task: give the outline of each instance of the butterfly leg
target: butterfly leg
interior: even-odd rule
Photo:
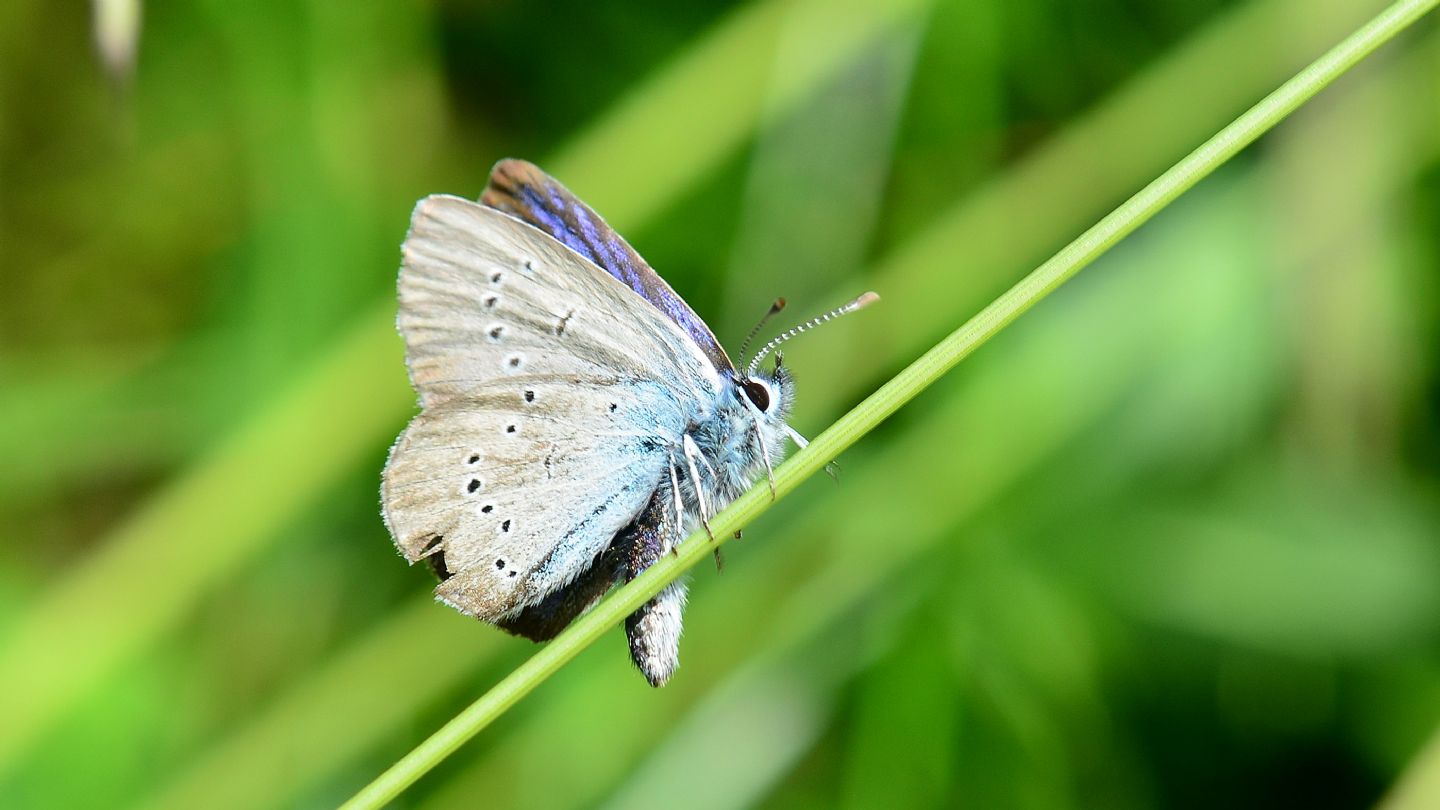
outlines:
[[[695,462],[697,458],[708,467],[710,466],[694,441],[687,432],[683,438],[683,449],[691,476],[699,507],[700,520],[711,540],[715,538],[708,521],[709,517],[713,514],[710,510],[703,483],[700,477],[698,468]]]
[[[784,427],[789,436],[794,443],[803,450],[808,447],[809,441],[801,434],[787,424]]]
[[[678,667],[678,646],[683,626],[683,610],[686,599],[687,586],[683,580],[676,580],[626,618],[625,624],[631,659],[653,687],[663,686]],[[624,578],[631,581],[681,541],[679,523],[672,518],[666,503],[669,499],[662,486],[654,495],[650,504],[637,520],[617,540],[626,550]]]
[[[784,426],[792,441],[802,449],[806,448],[809,443],[806,438],[788,425]],[[824,470],[832,479],[838,481],[838,472],[839,468],[837,463],[833,461],[825,465]]]
[[[776,499],[777,495],[775,485],[774,471],[770,459],[768,451],[758,420],[752,423],[753,431],[760,453],[765,465],[767,474],[767,478],[772,501]]]
[[[683,499],[678,479],[674,456],[671,455],[669,461],[669,472],[671,487],[671,492],[673,497],[674,521],[675,526],[683,526],[683,518],[684,512]],[[678,555],[677,545],[669,544],[668,549],[672,554]]]

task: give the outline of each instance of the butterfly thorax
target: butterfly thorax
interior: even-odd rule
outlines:
[[[693,470],[682,452],[676,456],[677,476],[682,497],[686,531],[694,530],[702,516],[712,515],[725,507],[783,460],[788,442],[786,423],[792,392],[792,380],[787,370],[781,366],[773,374],[759,373],[742,380],[727,378],[708,416],[690,426],[687,433],[699,455]],[[702,492],[697,495],[694,484],[697,474]]]

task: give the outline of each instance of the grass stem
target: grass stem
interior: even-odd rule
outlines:
[[[1049,259],[846,414],[779,469],[774,477],[776,498],[784,496],[933,383],[1014,320],[1268,130],[1373,51],[1435,7],[1440,0],[1399,0],[1255,105]],[[667,557],[597,606],[345,803],[346,808],[382,807],[484,728],[674,579],[709,555],[713,546],[702,531],[681,544],[678,555]],[[710,522],[718,544],[768,509],[774,501],[766,485],[753,488]]]

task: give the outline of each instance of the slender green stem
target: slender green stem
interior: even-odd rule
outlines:
[[[1015,319],[1265,132],[1374,50],[1438,5],[1440,0],[1399,0],[1200,146],[1030,274],[876,391],[775,471],[774,498],[766,485],[753,488],[711,521],[714,541],[701,532],[687,539],[676,554],[663,559],[584,616],[348,801],[345,808],[380,808],[484,728],[579,653],[761,513],[934,382]]]

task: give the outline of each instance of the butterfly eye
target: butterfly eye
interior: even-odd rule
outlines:
[[[743,388],[750,401],[762,412],[766,411],[770,408],[771,399],[769,387],[762,382],[750,380],[743,383]]]

